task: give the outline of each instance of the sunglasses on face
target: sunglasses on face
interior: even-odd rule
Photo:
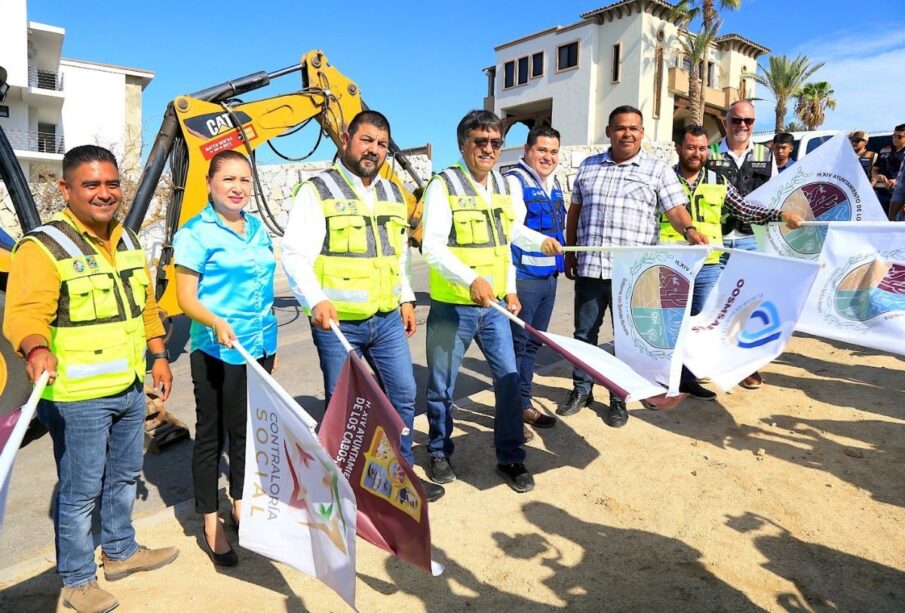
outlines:
[[[737,126],[743,123],[749,127],[753,125],[755,121],[755,118],[750,118],[732,117],[729,119],[732,124]]]
[[[479,149],[483,149],[489,144],[493,150],[498,150],[502,148],[504,141],[500,138],[476,137],[472,139],[473,144]]]
[[[866,140],[865,139],[857,138],[851,138],[849,139],[851,143],[866,142]]]

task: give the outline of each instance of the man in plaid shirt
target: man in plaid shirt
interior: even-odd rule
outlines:
[[[611,144],[610,149],[583,162],[575,178],[567,221],[566,241],[570,245],[591,246],[608,245],[625,246],[656,245],[659,237],[659,212],[663,213],[675,229],[691,244],[707,244],[707,238],[694,227],[685,206],[688,198],[675,173],[661,159],[640,150],[644,132],[642,111],[630,106],[619,106],[610,113],[606,132]],[[574,317],[576,339],[596,345],[602,320],[612,301],[612,255],[607,251],[566,255],[565,267],[567,277],[575,280]],[[573,389],[567,402],[556,411],[561,415],[572,415],[592,402],[592,379],[577,367],[573,372]],[[624,400],[611,394],[609,408],[604,420],[611,427],[623,427],[628,418]]]

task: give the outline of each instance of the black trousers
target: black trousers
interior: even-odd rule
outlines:
[[[219,506],[218,496],[219,464],[225,443],[228,439],[229,495],[234,500],[242,498],[244,479],[247,412],[247,385],[246,366],[228,364],[199,350],[191,352],[190,362],[196,405],[196,429],[192,465],[196,512],[201,513],[215,513]],[[271,355],[257,360],[268,372],[272,371],[275,356]]]

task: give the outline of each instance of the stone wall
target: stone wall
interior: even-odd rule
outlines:
[[[575,146],[565,146],[561,148],[557,176],[563,188],[567,203],[570,196],[574,179],[581,164],[587,157],[601,153],[608,149],[609,144],[599,144],[595,145]],[[658,142],[644,141],[642,145],[642,149],[663,159],[670,167],[678,162],[674,144],[667,141]]]
[[[330,167],[331,161],[318,162],[258,165],[259,178],[269,207],[281,226],[285,226],[292,203],[292,190],[301,182]],[[165,208],[164,203],[155,198],[152,202],[140,235],[144,245],[152,258],[156,258],[165,236]],[[15,239],[21,238],[21,230],[10,198],[4,184],[0,181],[0,227]],[[55,183],[31,184],[32,192],[36,195],[42,219],[45,219],[63,204],[58,198]],[[432,170],[431,159],[426,155],[409,155],[409,159],[419,176],[425,181],[430,178]],[[397,173],[403,177],[405,185],[410,191],[414,191],[416,184],[400,168]],[[257,203],[253,197],[248,207],[248,211],[254,214],[259,214]],[[39,202],[54,196],[54,203],[45,203]],[[168,178],[164,177],[160,184],[169,184]]]

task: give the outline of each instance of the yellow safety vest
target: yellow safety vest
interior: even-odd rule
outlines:
[[[492,197],[490,204],[481,196],[468,171],[457,164],[435,176],[431,181],[443,181],[448,193],[448,200],[452,216],[452,224],[448,241],[449,251],[491,284],[495,296],[501,298],[506,294],[509,268],[511,260],[510,239],[510,230],[514,217],[508,183],[499,172],[492,171],[489,176]],[[470,296],[470,288],[445,277],[432,267],[429,276],[431,299],[456,304],[474,304]]]
[[[699,232],[707,237],[711,246],[722,247],[722,234],[721,217],[727,191],[726,185],[717,174],[709,170],[703,170],[705,174],[692,193],[688,185],[684,180],[680,181],[690,201],[686,206],[692,219],[692,223]],[[660,217],[660,243],[686,242],[685,238],[673,228],[665,214]],[[705,264],[719,263],[720,252],[712,251],[705,260]]]
[[[21,239],[16,248],[26,241],[32,241],[44,250],[55,264],[61,280],[56,317],[51,324],[50,348],[58,360],[56,381],[44,390],[42,398],[53,401],[79,401],[105,397],[122,392],[138,380],[143,382],[146,369],[146,339],[143,315],[149,281],[145,266],[145,254],[136,235],[125,227],[114,254],[115,267],[85,239],[70,219],[61,212],[47,223],[37,228]]]
[[[320,254],[314,264],[315,274],[324,292],[336,309],[340,320],[359,320],[368,318],[379,312],[389,312],[399,307],[401,294],[400,275],[406,272],[399,269],[399,260],[407,244],[407,206],[398,185],[376,176],[374,186],[376,198],[372,211],[365,205],[339,169],[335,166],[309,180],[318,195],[326,222],[326,233]]]

